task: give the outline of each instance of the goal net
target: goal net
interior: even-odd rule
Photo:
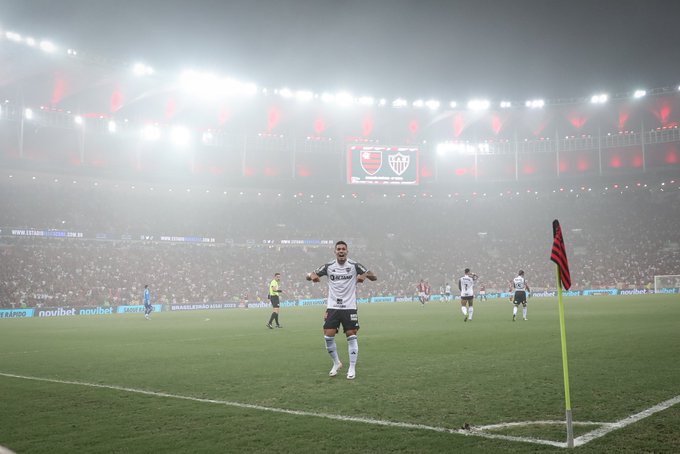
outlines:
[[[654,275],[654,289],[655,293],[680,293],[680,275]]]

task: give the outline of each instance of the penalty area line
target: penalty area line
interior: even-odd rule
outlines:
[[[420,424],[351,416],[269,407],[232,401],[201,398],[120,386],[65,380],[20,375],[0,372],[0,376],[11,378],[51,383],[66,385],[71,385],[119,391],[157,397],[163,397],[194,402],[214,404],[238,408],[265,411],[275,413],[319,418],[349,422],[353,422],[406,429],[426,430],[430,431],[468,436],[475,436],[490,439],[499,439],[560,447],[566,447],[566,443],[557,442],[526,437],[518,437],[486,433],[475,430],[454,429]]]

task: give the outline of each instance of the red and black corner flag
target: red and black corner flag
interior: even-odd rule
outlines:
[[[571,286],[571,281],[568,261],[561,228],[558,220],[553,220],[553,237],[554,237],[551,254],[551,260],[559,267],[561,284],[563,289],[568,290]]]

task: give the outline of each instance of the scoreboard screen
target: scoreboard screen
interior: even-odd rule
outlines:
[[[412,147],[389,147],[367,146],[349,146],[347,156],[347,175],[349,184],[377,184],[400,185],[419,185],[419,149]]]

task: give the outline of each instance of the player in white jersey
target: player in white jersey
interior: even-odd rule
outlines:
[[[474,311],[473,307],[474,291],[474,284],[477,279],[477,274],[471,273],[469,267],[464,270],[465,275],[458,280],[458,286],[461,296],[461,309],[464,316],[464,321],[472,320]]]
[[[356,298],[356,285],[367,279],[373,281],[378,280],[376,276],[361,264],[348,258],[348,247],[344,241],[338,241],[335,246],[336,259],[321,266],[313,272],[307,274],[306,279],[313,282],[320,282],[320,277],[328,276],[328,287],[327,308],[324,318],[324,336],[327,350],[333,360],[333,366],[329,373],[331,377],[336,376],[342,365],[338,357],[335,339],[339,326],[342,325],[348,341],[349,364],[347,379],[354,379],[356,375],[356,364],[358,357],[358,345],[357,334],[359,327]]]
[[[513,310],[513,321],[516,321],[516,315],[518,310],[519,304],[523,304],[523,320],[527,320],[527,302],[528,292],[530,292],[529,286],[524,277],[524,271],[519,269],[518,276],[511,281],[509,291],[511,294],[510,300],[514,303]]]

